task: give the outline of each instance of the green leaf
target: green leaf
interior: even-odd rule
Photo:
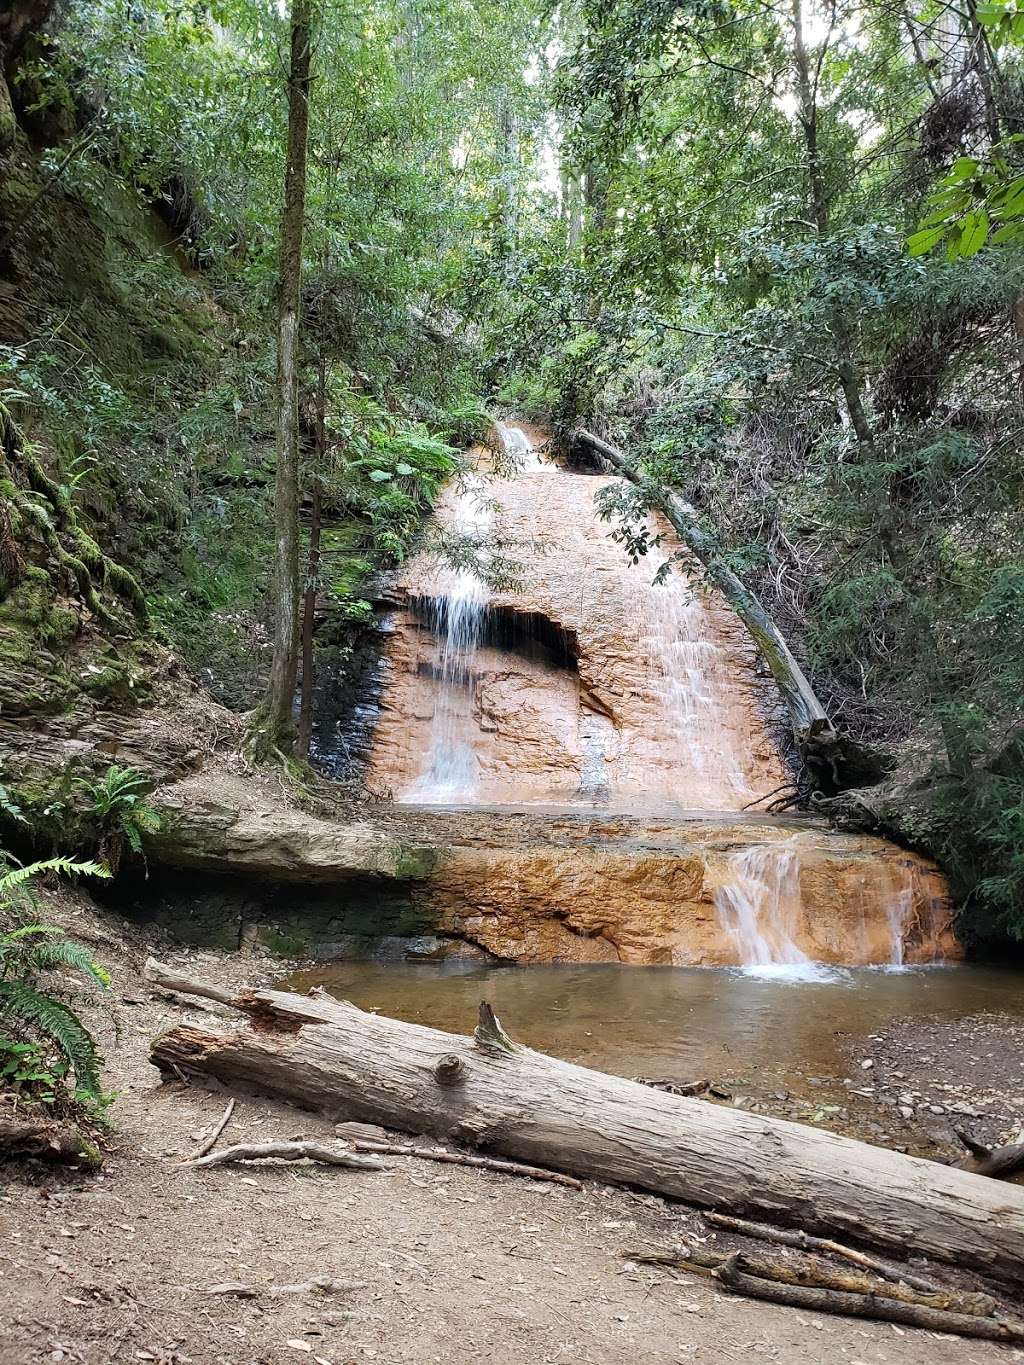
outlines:
[[[378,469],[374,469],[369,472],[369,477],[373,482],[381,483],[391,481],[392,477],[391,473],[387,471]]]
[[[100,1097],[99,1059],[94,1040],[89,1032],[68,1007],[23,982],[0,981],[0,1018],[13,1021],[37,1030],[51,1039],[74,1069],[78,1087],[96,1100]]]
[[[911,235],[907,240],[907,247],[911,257],[917,257],[925,254],[938,244],[946,234],[947,230],[946,224],[940,226],[923,229]]]
[[[988,237],[989,229],[989,219],[984,210],[966,214],[962,225],[959,255],[964,259],[974,256],[984,245]]]
[[[1004,225],[996,230],[990,237],[990,244],[995,245],[1001,245],[1021,239],[1024,235],[1024,222],[1017,222]]]
[[[944,184],[952,186],[972,177],[976,174],[979,168],[979,163],[972,157],[959,157],[954,163],[949,173],[944,179]]]

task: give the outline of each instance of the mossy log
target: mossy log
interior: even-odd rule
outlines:
[[[162,1035],[152,1044],[151,1059],[168,1077],[192,1073],[295,1103],[301,1107],[462,1143],[569,1174],[637,1186],[702,1207],[762,1216],[898,1252],[959,1264],[1018,1285],[1024,1282],[1024,1191],[944,1166],[855,1141],[818,1129],[674,1095],[555,1059],[514,1043],[485,1005],[473,1039],[387,1019],[316,992],[306,996],[273,990],[242,991],[231,1003],[250,1017],[250,1027],[223,1034],[185,1025]],[[465,1078],[454,1085],[437,1083],[436,1066],[441,1057],[459,1057]],[[150,960],[146,975],[157,984],[167,979],[165,967]]]

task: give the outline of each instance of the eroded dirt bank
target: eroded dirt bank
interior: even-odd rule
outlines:
[[[905,1362],[909,1365],[978,1365],[1021,1357],[1012,1350],[875,1324],[823,1318],[735,1298],[688,1274],[624,1263],[619,1253],[627,1246],[710,1235],[696,1214],[649,1196],[591,1185],[583,1192],[401,1159],[385,1174],[306,1170],[182,1169],[176,1164],[223,1111],[225,1096],[175,1084],[161,1088],[146,1058],[151,1035],[184,1018],[210,1027],[220,1007],[184,1004],[153,994],[140,977],[141,962],[153,943],[78,899],[62,898],[46,910],[91,944],[114,977],[110,1012],[90,1011],[108,1057],[108,1081],[120,1091],[112,1113],[117,1126],[103,1175],[87,1179],[8,1170],[0,1197],[0,1310],[7,1325],[0,1349],[3,1365],[40,1361],[107,1363],[153,1359],[172,1365],[253,1365],[304,1358],[341,1362],[583,1362],[729,1360]],[[330,1121],[243,1096],[224,1140],[331,1134]],[[227,985],[264,979],[280,970],[265,957],[192,952],[172,955],[184,969]],[[271,1295],[270,1286],[297,1283],[319,1274],[354,1283],[337,1296]],[[255,1299],[209,1293],[210,1287],[230,1281],[253,1287]],[[851,1082],[868,1045],[851,1039]]]

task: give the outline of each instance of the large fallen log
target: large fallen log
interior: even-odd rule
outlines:
[[[509,1157],[588,1177],[637,1186],[702,1207],[749,1214],[899,1252],[966,1266],[1016,1285],[1024,1282],[1024,1191],[951,1168],[851,1140],[819,1129],[673,1095],[546,1056],[511,1042],[486,1005],[473,1039],[373,1015],[320,993],[304,996],[270,989],[240,993],[232,1003],[249,1016],[250,1026],[224,1035],[184,1024],[154,1040],[150,1060],[166,1074],[197,1073],[316,1110],[484,1148]],[[159,983],[163,968],[151,961],[146,974]]]

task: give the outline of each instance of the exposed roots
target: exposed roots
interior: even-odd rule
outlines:
[[[8,584],[16,582],[23,571],[23,561],[11,527],[10,507],[35,531],[55,563],[57,577],[75,588],[88,609],[102,623],[111,628],[123,628],[123,622],[102,602],[100,593],[107,588],[129,605],[138,624],[145,625],[147,618],[145,598],[139,583],[127,569],[111,560],[78,523],[76,511],[66,491],[47,474],[6,406],[0,401],[0,459],[6,461],[11,479],[5,482],[4,495],[7,504],[0,509],[0,573]]]

